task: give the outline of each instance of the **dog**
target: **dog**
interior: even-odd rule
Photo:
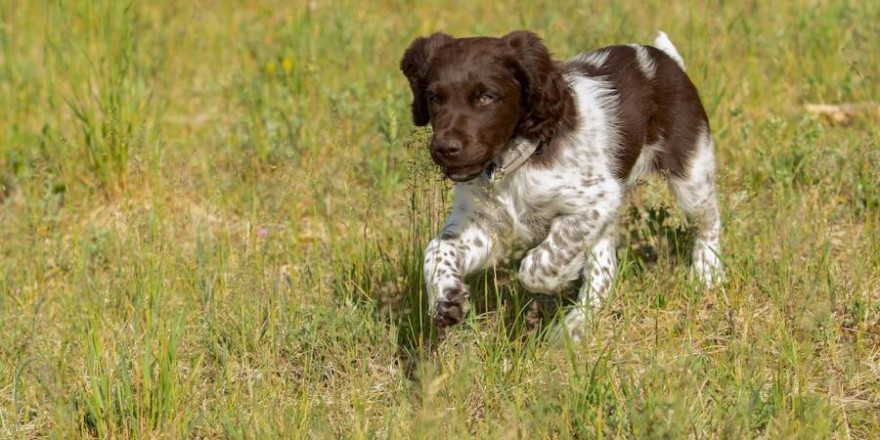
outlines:
[[[465,276],[487,269],[519,246],[530,248],[520,263],[517,279],[530,293],[555,294],[575,280],[582,279],[577,305],[568,312],[563,325],[574,340],[583,335],[587,313],[607,295],[615,276],[618,215],[629,187],[650,171],[662,174],[695,232],[691,273],[709,288],[724,278],[720,250],[721,224],[715,184],[714,146],[708,120],[696,89],[685,72],[684,61],[665,33],[660,32],[653,45],[616,45],[581,54],[565,62],[555,62],[540,38],[530,31],[516,31],[500,38],[486,37],[458,38],[442,33],[415,39],[404,53],[400,66],[412,89],[412,118],[416,126],[432,125],[431,158],[454,183],[454,206],[441,232],[425,248],[424,273],[430,313],[436,326],[443,330],[462,321],[469,305]]]

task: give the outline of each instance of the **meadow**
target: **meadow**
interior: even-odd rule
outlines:
[[[876,109],[831,118],[810,114],[805,105],[880,101],[880,2],[839,0],[550,2],[268,1],[1,0],[0,5],[0,438],[795,438],[879,438],[880,430],[880,114]],[[420,273],[421,251],[446,216],[451,187],[432,166],[425,147],[430,131],[413,127],[409,117],[410,91],[397,63],[412,38],[441,30],[457,35],[501,35],[520,28],[536,31],[559,60],[611,43],[649,42],[663,29],[680,50],[710,116],[717,147],[727,282],[708,292],[687,282],[687,227],[661,180],[650,179],[635,189],[621,229],[620,270],[611,296],[592,316],[582,343],[550,344],[545,337],[571,299],[530,295],[503,266],[472,281],[472,314],[441,341],[427,322]]]

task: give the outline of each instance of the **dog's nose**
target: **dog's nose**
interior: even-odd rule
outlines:
[[[449,139],[445,140],[437,141],[436,145],[435,145],[437,153],[445,157],[453,157],[459,154],[462,148],[462,144],[461,141],[454,139]]]

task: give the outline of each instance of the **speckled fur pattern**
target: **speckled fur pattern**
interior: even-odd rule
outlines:
[[[425,252],[424,273],[429,299],[430,312],[438,326],[447,327],[460,322],[467,312],[468,289],[463,280],[469,274],[484,270],[506,259],[513,249],[530,248],[521,261],[517,279],[526,289],[534,293],[555,294],[572,282],[582,279],[577,306],[570,311],[564,324],[575,340],[583,334],[587,313],[606,296],[614,281],[617,263],[616,252],[617,220],[628,189],[645,173],[658,170],[664,152],[662,135],[642,145],[637,159],[624,176],[620,175],[623,121],[619,107],[619,88],[609,76],[583,74],[573,69],[563,75],[574,96],[577,118],[576,128],[561,135],[555,157],[549,164],[530,161],[510,173],[501,181],[493,182],[483,176],[455,185],[453,210],[440,234],[430,242]],[[684,169],[676,173],[666,173],[669,185],[690,222],[698,229],[694,252],[693,272],[707,287],[715,284],[722,276],[720,253],[720,218],[715,185],[714,149],[707,121],[692,121],[693,141],[677,150],[687,152]],[[633,64],[649,81],[662,81],[664,72],[655,48],[635,45],[631,55]],[[607,50],[577,56],[569,63],[582,63],[598,69],[609,59]],[[673,46],[662,34],[657,43],[668,54],[666,66],[684,66]]]

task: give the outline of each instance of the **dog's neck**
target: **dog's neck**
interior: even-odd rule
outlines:
[[[512,139],[508,148],[494,157],[485,174],[490,182],[498,182],[533,158],[539,162],[548,160],[552,154],[556,153],[559,141],[569,135],[577,118],[576,111],[572,106],[567,106],[562,118],[557,123],[557,127],[553,130],[553,134],[549,141],[531,140],[518,136]]]
[[[528,140],[524,138],[518,137],[511,140],[511,145],[501,153],[494,158],[485,173],[489,181],[496,182],[502,180],[505,176],[519,168],[528,161],[541,145],[541,143],[537,141]]]

